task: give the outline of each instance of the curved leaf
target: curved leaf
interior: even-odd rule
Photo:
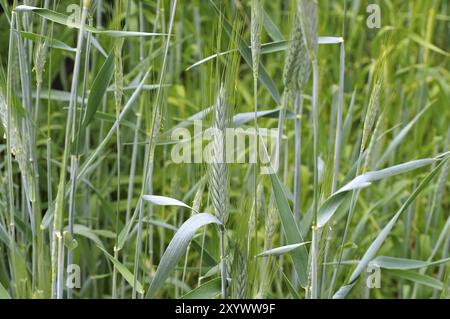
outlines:
[[[64,14],[54,11],[47,9],[41,8],[25,5],[20,5],[15,8],[15,11],[31,11],[46,19],[62,25],[64,25],[70,28],[80,28],[80,25],[76,23],[71,23],[72,19],[68,16]],[[159,33],[137,32],[131,31],[126,31],[104,30],[99,30],[94,27],[85,24],[86,31],[96,34],[102,34],[107,35],[113,37],[123,37],[146,36],[162,36],[166,34]]]
[[[97,234],[88,227],[84,225],[76,224],[73,227],[73,233],[82,236],[91,240],[99,247],[104,249],[104,246]]]
[[[389,270],[388,272],[400,278],[412,281],[418,284],[424,285],[431,288],[439,290],[443,290],[443,283],[440,281],[432,277],[427,275],[421,274],[420,273],[408,270]]]
[[[222,225],[220,221],[215,217],[207,213],[199,213],[201,214],[196,214],[189,218],[178,230],[172,239],[162,257],[156,272],[146,296],[148,298],[152,297],[161,286],[170,274],[175,268],[179,260],[186,250],[194,234],[201,227],[213,223],[218,225]]]
[[[400,164],[381,170],[368,172],[358,176],[344,186],[333,194],[323,203],[318,212],[318,221],[317,226],[322,227],[329,221],[343,202],[347,195],[351,194],[351,191],[363,188],[370,186],[373,182],[399,174],[403,173],[434,163],[440,159],[438,158],[429,158],[425,159],[416,160]]]
[[[164,196],[150,195],[144,195],[141,197],[145,200],[150,202],[155,205],[162,206],[179,206],[188,208],[192,209],[190,206],[176,199]]]
[[[191,209],[191,207],[184,203],[176,199],[168,197],[163,196],[151,195],[142,195],[142,199],[150,202],[155,205],[164,206],[178,206],[185,207]],[[134,213],[128,222],[119,234],[118,241],[117,249],[122,249],[126,241],[135,222],[137,215],[137,209]],[[146,220],[150,223],[151,221]]]
[[[20,35],[23,37],[33,41],[43,41],[47,42],[48,46],[52,48],[63,50],[71,52],[76,52],[76,49],[59,40],[30,32],[20,31]]]
[[[450,258],[443,259],[432,262],[410,259],[399,258],[393,257],[383,256],[379,256],[372,260],[370,263],[375,266],[386,269],[399,270],[405,270],[416,269],[449,262]]]
[[[126,266],[125,266],[119,261],[111,255],[104,249],[100,247],[99,247],[110,260],[114,265],[116,268],[128,283],[129,284],[133,287],[135,282],[134,275],[130,272]],[[144,291],[142,284],[138,281],[136,281],[136,291],[143,295]]]

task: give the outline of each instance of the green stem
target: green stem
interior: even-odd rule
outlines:
[[[313,71],[313,97],[312,101],[313,125],[314,147],[313,146],[314,160],[314,173],[313,196],[313,213],[315,225],[317,225],[318,196],[319,192],[318,171],[318,99],[319,77],[318,63],[316,59],[312,61]],[[318,282],[317,278],[318,272],[317,273],[318,255],[318,235],[316,226],[313,226],[313,240],[311,250],[312,250],[311,257],[311,298],[316,299],[318,295]]]
[[[14,200],[14,194],[13,190],[14,186],[13,180],[12,157],[11,139],[12,111],[12,86],[13,48],[13,32],[10,32],[8,57],[7,80],[7,91],[6,95],[7,105],[7,124],[6,133],[7,165],[8,195],[9,225],[9,230],[10,240],[9,244],[10,262],[11,282],[15,282],[16,261],[15,254],[16,247],[15,246],[15,223]],[[12,31],[16,20],[16,13],[13,11],[11,15],[11,22],[10,28]]]
[[[80,21],[81,25],[78,35],[77,45],[71,89],[71,93],[69,105],[68,116],[66,127],[65,144],[61,169],[60,178],[55,206],[54,224],[53,228],[52,249],[52,297],[62,298],[62,291],[60,291],[62,286],[62,276],[59,276],[59,270],[63,267],[64,259],[60,258],[64,254],[59,252],[64,249],[62,240],[58,240],[58,234],[62,237],[63,225],[63,210],[65,194],[65,183],[67,172],[66,168],[69,160],[69,155],[74,138],[76,118],[77,90],[84,36],[85,26],[85,22],[87,15],[88,6],[91,1],[85,0]],[[75,192],[73,188],[77,184],[76,181],[72,185],[71,192]]]
[[[221,226],[220,233],[220,255],[221,253],[220,260],[221,281],[221,293],[222,299],[226,299],[227,297],[227,271],[225,255],[226,252],[225,247],[225,231],[224,226]]]
[[[297,222],[301,221],[300,220],[301,214],[301,163],[302,159],[301,155],[302,125],[302,120],[303,98],[300,92],[296,94],[294,103],[295,105],[295,116],[296,114],[295,123],[295,155],[294,178],[294,215]]]

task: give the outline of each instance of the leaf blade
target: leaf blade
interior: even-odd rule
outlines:
[[[438,158],[429,158],[425,159],[416,160],[400,164],[387,168],[381,170],[368,172],[358,176],[344,186],[329,197],[321,206],[318,211],[318,227],[323,227],[333,216],[337,210],[344,201],[346,196],[352,191],[364,188],[370,186],[373,182],[399,174],[407,172],[434,163],[440,159]]]
[[[304,241],[295,221],[294,217],[285,194],[282,186],[276,174],[271,174],[270,177],[277,205],[286,239],[288,244],[296,244],[304,242]],[[301,286],[306,287],[308,283],[308,276],[307,272],[308,264],[308,253],[304,245],[298,249],[291,251],[291,254],[295,269],[298,275]]]
[[[182,255],[184,254],[194,234],[201,227],[213,223],[213,224],[222,225],[220,221],[215,217],[207,213],[200,213],[192,216],[178,229],[168,246],[161,259],[149,289],[147,292],[146,298],[151,298],[162,285],[170,274],[175,268]]]

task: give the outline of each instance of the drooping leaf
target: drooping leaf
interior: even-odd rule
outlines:
[[[368,172],[358,176],[344,186],[329,197],[320,207],[318,213],[318,227],[323,227],[332,217],[348,195],[354,190],[361,189],[370,186],[373,182],[416,169],[434,163],[440,159],[437,158],[430,158],[426,159],[416,160],[400,164],[381,170]]]
[[[178,206],[185,207],[191,209],[191,207],[184,203],[176,199],[168,197],[155,195],[142,195],[142,199],[150,202],[155,205],[162,206]],[[118,239],[117,249],[121,250],[126,242],[135,222],[137,215],[137,209],[134,213],[119,234]],[[152,222],[150,221],[147,220],[147,222]]]
[[[33,12],[46,19],[65,26],[70,28],[74,28],[79,29],[80,27],[79,23],[77,23],[70,17],[64,14],[47,9],[41,8],[25,5],[20,5],[15,8],[15,11],[22,11],[26,12],[29,11]],[[151,36],[162,36],[166,34],[158,33],[139,32],[129,31],[103,30],[99,30],[94,27],[85,24],[85,30],[92,33],[96,34],[100,34],[107,35],[113,37],[120,37]]]
[[[449,262],[450,258],[443,259],[432,262],[410,259],[400,258],[385,256],[378,256],[370,262],[373,265],[381,268],[395,270],[404,270],[417,269],[430,266]]]
[[[148,298],[152,297],[162,285],[175,268],[181,257],[185,252],[191,240],[195,233],[200,227],[213,223],[213,224],[222,225],[220,221],[215,217],[207,213],[200,213],[192,216],[185,222],[182,225],[175,234],[168,246],[161,259],[156,272],[146,296]]]
[[[76,49],[59,40],[51,38],[41,35],[30,32],[20,31],[20,35],[25,38],[34,41],[46,41],[48,46],[51,48],[53,48],[71,52],[76,52]]]
[[[99,247],[104,248],[104,246],[97,234],[88,227],[84,225],[76,224],[73,227],[73,233],[82,236],[91,240]]]

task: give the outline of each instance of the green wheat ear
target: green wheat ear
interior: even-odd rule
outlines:
[[[252,0],[251,7],[251,48],[254,78],[257,79],[259,72],[259,67],[261,51],[261,33],[262,27],[264,20],[264,0]]]
[[[225,224],[228,216],[227,209],[228,204],[227,185],[227,169],[225,149],[225,132],[227,120],[227,114],[226,95],[225,88],[221,86],[217,95],[215,106],[214,121],[213,129],[214,134],[212,138],[213,147],[212,150],[212,163],[210,167],[210,188],[212,201],[215,212],[218,218]]]
[[[294,24],[292,29],[290,43],[285,62],[285,65],[283,73],[283,83],[286,91],[290,94],[294,92],[302,91],[309,78],[311,71],[311,62],[310,57],[308,54],[308,50],[304,32],[302,26],[303,12],[299,1],[294,20]]]
[[[317,5],[318,5],[316,0],[298,0],[297,4],[297,8],[300,19],[300,25],[304,36],[304,40],[310,59],[313,60],[317,59],[318,47],[318,22]]]

